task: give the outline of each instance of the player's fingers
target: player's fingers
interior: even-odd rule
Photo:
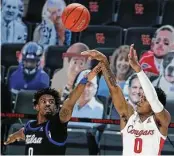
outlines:
[[[12,143],[12,141],[9,137],[7,140],[7,141],[4,142],[4,145],[9,145],[7,144]]]
[[[137,55],[136,50],[133,51],[134,55],[134,57],[137,61],[138,58]]]
[[[81,52],[81,55],[87,56],[91,53],[88,51],[85,51]]]
[[[131,58],[133,56],[134,44],[131,44],[129,54]]]

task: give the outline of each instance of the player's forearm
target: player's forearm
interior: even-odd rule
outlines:
[[[114,75],[110,69],[109,62],[106,60],[102,62],[102,72],[104,77],[109,89],[110,89],[111,93],[113,89],[116,85],[116,80]]]
[[[162,111],[164,107],[163,106],[158,99],[158,97],[156,93],[155,89],[150,81],[146,75],[143,71],[142,69],[141,71],[137,73],[137,75],[139,79],[140,83],[142,87],[147,100],[151,106],[151,107],[153,111],[153,112],[158,113]]]
[[[127,109],[127,103],[122,92],[121,88],[116,84],[116,80],[114,75],[112,73],[109,66],[109,62],[105,61],[104,63],[103,61],[102,71],[107,84],[110,91],[110,92],[114,105],[118,112],[121,116],[126,113]]]

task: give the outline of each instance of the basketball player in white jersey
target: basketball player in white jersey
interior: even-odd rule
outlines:
[[[112,73],[109,67],[109,63],[105,55],[95,50],[87,51],[81,54],[89,57],[89,59],[95,59],[103,63],[102,71],[110,91],[114,105],[120,116],[120,123],[121,131],[123,138],[123,156],[143,155],[154,156],[160,155],[164,143],[168,133],[168,128],[171,118],[169,113],[164,107],[166,100],[166,96],[164,92],[159,88],[154,88],[149,80],[143,71],[142,71],[137,59],[136,51],[134,49],[132,44],[131,46],[129,56],[129,62],[131,66],[136,72],[142,86],[144,92],[141,96],[141,101],[137,104],[135,112],[130,104],[128,104],[123,95],[122,91],[118,85],[115,85],[115,77]]]

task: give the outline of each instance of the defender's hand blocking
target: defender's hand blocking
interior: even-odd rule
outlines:
[[[102,62],[105,61],[107,61],[107,57],[103,54],[100,52],[96,50],[88,50],[81,53],[81,55],[89,56],[88,57],[88,59],[93,60],[91,59],[95,59]]]
[[[132,44],[130,48],[129,55],[128,54],[129,62],[130,66],[137,72],[140,72],[141,71],[141,67],[138,61],[138,59],[136,51],[134,48],[134,44]]]
[[[19,138],[17,134],[12,134],[10,135],[9,136],[6,142],[4,142],[4,145],[7,145],[12,143],[16,141],[20,141],[21,140],[20,137]]]

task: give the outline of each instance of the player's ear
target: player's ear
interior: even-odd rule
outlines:
[[[39,106],[37,105],[35,105],[34,108],[36,111],[39,111]]]

